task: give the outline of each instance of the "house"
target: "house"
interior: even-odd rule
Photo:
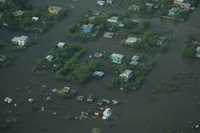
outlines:
[[[145,4],[148,10],[149,10],[153,9],[154,5],[153,3],[147,2]]]
[[[0,63],[2,62],[6,62],[5,61],[7,57],[4,55],[0,55]]]
[[[114,34],[113,32],[105,32],[103,36],[104,38],[108,38],[109,39],[113,38]]]
[[[113,53],[112,55],[111,53],[110,59],[111,57],[112,63],[117,64],[122,64],[122,60],[123,62],[124,55],[115,53]]]
[[[191,4],[187,2],[184,1],[186,0],[174,0],[174,5],[179,7],[187,11],[189,11],[191,8]]]
[[[58,42],[57,45],[58,48],[62,48],[67,44],[64,42]]]
[[[199,58],[200,58],[200,46],[196,47],[196,57]]]
[[[103,0],[98,0],[97,3],[99,6],[104,6],[105,5],[105,1]]]
[[[58,15],[62,9],[62,7],[56,6],[50,6],[48,9],[49,14],[56,15]]]
[[[140,56],[139,55],[136,55],[132,56],[130,63],[132,65],[138,65],[140,58]]]
[[[106,0],[107,5],[108,4],[112,4],[114,2],[111,0]]]
[[[39,19],[40,18],[35,16],[33,17],[32,18],[33,21],[38,21]]]
[[[140,6],[135,4],[134,4],[130,6],[129,5],[128,10],[132,10],[136,12],[139,12],[140,10]]]
[[[11,14],[14,14],[12,15],[16,17],[21,16],[24,14],[24,11],[20,10],[16,10],[18,11],[15,11]]]
[[[169,16],[173,17],[177,15],[178,11],[178,8],[174,7],[170,9],[169,8],[168,15]]]
[[[102,71],[95,71],[93,74],[94,77],[100,77],[100,78],[104,76],[105,73]]]
[[[118,23],[118,17],[116,16],[112,16],[111,18],[107,19],[107,22],[114,23]]]
[[[110,108],[106,108],[103,112],[103,114],[102,119],[105,120],[109,119],[111,117],[112,113],[112,109]]]
[[[132,79],[133,73],[133,71],[129,69],[126,69],[125,71],[120,74],[120,78],[124,80],[126,83],[131,77]]]
[[[45,57],[47,61],[48,60],[49,62],[53,62],[52,61],[54,57],[53,55],[48,55]]]
[[[87,34],[92,32],[93,28],[94,25],[92,24],[86,24],[82,25],[82,31]]]
[[[125,44],[129,45],[133,45],[139,42],[140,40],[141,42],[141,39],[137,37],[129,37],[125,40]]]
[[[13,43],[21,47],[23,47],[28,41],[28,36],[23,35],[21,36],[17,36],[12,38],[11,41]]]

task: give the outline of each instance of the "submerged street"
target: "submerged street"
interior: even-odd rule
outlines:
[[[200,83],[191,84],[187,89],[181,89],[177,92],[164,94],[156,94],[152,93],[156,87],[164,81],[168,81],[177,74],[190,72],[199,73],[200,60],[195,60],[188,61],[182,58],[182,52],[188,39],[192,35],[200,36],[200,7],[191,13],[188,20],[179,23],[167,22],[155,17],[151,19],[152,25],[156,31],[165,31],[173,37],[170,41],[168,52],[156,55],[156,64],[152,71],[147,76],[141,88],[137,92],[124,93],[119,91],[107,90],[105,86],[109,80],[109,76],[101,80],[96,80],[85,85],[79,85],[69,82],[58,82],[55,78],[53,73],[47,73],[37,74],[32,71],[38,59],[44,57],[55,44],[60,41],[72,42],[65,36],[70,27],[79,21],[80,17],[84,15],[88,9],[95,10],[103,10],[98,6],[94,0],[75,1],[71,0],[33,0],[33,4],[35,8],[44,7],[51,4],[58,4],[69,10],[68,16],[54,26],[46,33],[38,37],[37,44],[30,47],[23,52],[19,53],[18,57],[11,66],[0,69],[0,101],[8,96],[13,98],[18,103],[18,107],[11,107],[18,112],[19,122],[10,129],[0,132],[4,133],[54,133],[58,132],[63,133],[89,133],[93,127],[100,128],[103,133],[131,133],[135,132],[142,133],[167,133],[172,130],[175,133],[199,133],[200,129],[191,129],[191,123],[200,123],[200,117],[199,113],[200,109]],[[79,90],[81,93],[86,95],[91,93],[99,97],[103,96],[117,99],[122,103],[114,109],[117,117],[109,121],[95,120],[87,120],[79,121],[71,120],[66,120],[67,113],[80,111],[90,105],[86,104],[80,104],[71,100],[62,100],[52,99],[54,102],[44,102],[44,96],[47,96],[50,91],[55,88],[63,87],[64,86],[71,86]],[[115,39],[108,40],[104,39],[82,43],[76,44],[88,49],[89,52],[95,52],[97,49],[108,52],[119,52],[123,54],[131,55],[132,51],[122,46],[119,40]],[[5,29],[0,29],[0,39],[9,40],[13,35],[17,35],[21,33],[10,32]],[[9,107],[2,102],[0,102],[0,118],[4,116]],[[35,97],[35,102],[33,106],[25,101],[28,97]],[[38,106],[45,105],[47,111],[43,112],[36,111]],[[121,11],[117,1],[110,9]],[[53,111],[58,114],[52,115]]]

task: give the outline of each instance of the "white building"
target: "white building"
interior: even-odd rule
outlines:
[[[117,64],[122,64],[122,60],[123,62],[124,55],[115,53],[113,53],[112,55],[111,53],[110,59],[111,57],[112,63]]]
[[[122,78],[126,83],[133,75],[133,71],[131,70],[127,69],[122,73],[120,74],[120,78]]]
[[[98,0],[97,3],[98,5],[103,6],[105,5],[105,1],[103,0]]]
[[[104,38],[108,38],[109,39],[113,38],[114,34],[113,32],[105,32],[103,36]]]
[[[132,65],[138,65],[140,57],[141,56],[135,55],[133,56],[132,57],[130,63]]]
[[[103,113],[102,119],[105,120],[109,119],[111,117],[112,113],[112,109],[110,108],[106,108]]]
[[[196,57],[199,58],[200,58],[200,47],[199,45],[196,49]]]
[[[33,17],[32,18],[33,21],[38,21],[39,19],[40,18],[35,16]]]
[[[111,18],[107,19],[107,22],[114,23],[118,23],[118,17],[116,16],[112,16]]]
[[[133,45],[139,42],[140,40],[141,42],[141,39],[137,37],[128,37],[125,41],[126,44],[129,45]]]
[[[26,44],[28,40],[28,36],[23,35],[21,36],[17,36],[12,38],[11,41],[13,43],[21,47],[22,47]]]
[[[48,55],[45,57],[47,61],[48,60],[49,62],[53,62],[52,61],[54,57],[53,55]]]
[[[58,48],[62,48],[67,44],[64,42],[58,42],[57,45]]]

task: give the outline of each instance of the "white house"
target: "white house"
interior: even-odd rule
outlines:
[[[187,2],[184,1],[186,0],[174,0],[174,5],[179,7],[187,11],[189,11],[191,8],[191,4]]]
[[[24,13],[24,11],[20,10],[16,10],[18,11],[14,11],[13,14],[15,17],[20,16],[22,16]]]
[[[111,18],[107,19],[107,22],[114,23],[118,23],[118,17],[116,16],[112,16]]]
[[[45,57],[47,61],[48,60],[49,62],[53,62],[52,61],[54,57],[53,55],[48,55]]]
[[[61,12],[62,8],[63,7],[57,6],[49,6],[48,8],[48,12],[53,15],[57,15]]]
[[[124,55],[115,53],[113,53],[112,55],[111,53],[110,59],[111,57],[112,63],[117,64],[122,64],[122,60],[123,62]]]
[[[126,69],[125,71],[120,74],[120,78],[122,78],[126,83],[133,75],[133,71],[129,69]]]
[[[22,47],[26,44],[28,40],[28,36],[23,35],[21,36],[17,36],[12,38],[11,41],[13,43],[21,47]]]
[[[63,48],[64,47],[66,43],[64,42],[58,42],[57,45],[58,48]]]
[[[104,38],[108,38],[109,39],[113,38],[114,34],[113,32],[105,32],[103,36]]]
[[[105,120],[109,119],[111,117],[112,113],[112,109],[110,108],[106,108],[103,113],[102,119]]]
[[[32,18],[33,21],[38,21],[39,19],[40,18],[35,16],[33,17]]]
[[[200,47],[199,45],[196,49],[196,57],[199,58],[200,58]]]
[[[132,65],[137,65],[139,62],[140,56],[136,55],[132,56],[130,63]]]
[[[141,39],[137,37],[128,37],[125,41],[126,44],[128,45],[132,45],[138,43],[140,40],[141,42]]]
[[[103,0],[98,0],[97,3],[98,5],[103,6],[105,5],[105,1]]]

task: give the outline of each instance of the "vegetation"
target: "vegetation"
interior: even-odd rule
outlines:
[[[32,9],[31,6],[29,6],[27,1],[21,0],[17,1],[13,0],[7,0],[4,4],[0,5],[0,11],[2,12],[2,16],[0,22],[2,24],[7,28],[11,30],[18,31],[18,30],[30,32],[42,33],[48,30],[53,24],[57,22],[66,15],[67,11],[64,10],[60,13],[58,15],[52,16],[48,14],[48,10],[46,9]],[[21,12],[21,14],[17,15],[14,14],[17,12]],[[33,17],[38,17],[38,20],[34,20]]]

